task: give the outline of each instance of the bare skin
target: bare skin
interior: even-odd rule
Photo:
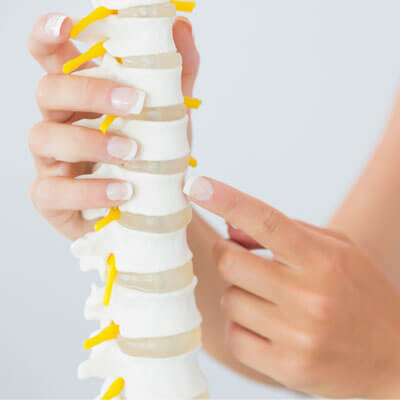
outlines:
[[[276,382],[294,390],[325,397],[400,398],[400,386],[398,375],[400,368],[400,293],[393,282],[400,283],[399,256],[397,243],[400,232],[400,209],[397,204],[400,193],[398,174],[400,167],[396,151],[400,145],[400,101],[396,106],[388,129],[374,157],[360,180],[326,229],[293,220],[262,202],[210,178],[200,178],[192,187],[189,194],[194,202],[220,216],[239,229],[229,227],[231,241],[221,239],[204,220],[196,215],[189,229],[189,240],[195,255],[195,263],[200,280],[198,291],[199,306],[204,316],[204,343],[206,351],[226,366],[252,379],[269,384]],[[129,101],[116,108],[113,95],[121,86],[109,81],[60,75],[62,64],[80,53],[67,38],[72,24],[68,18],[63,21],[59,35],[45,28],[51,15],[46,15],[36,23],[29,40],[29,49],[48,74],[39,82],[38,103],[44,119],[31,130],[29,142],[35,161],[37,176],[31,190],[32,200],[39,212],[62,234],[74,240],[93,229],[93,224],[82,220],[80,210],[116,206],[124,202],[114,197],[124,197],[127,189],[123,182],[107,181],[77,181],[74,177],[90,172],[95,162],[119,164],[132,143],[116,143],[112,135],[73,126],[72,121],[104,114],[124,115],[135,100],[135,88],[127,88]],[[182,85],[185,96],[191,96],[199,65],[199,55],[195,47],[190,22],[179,18],[174,25],[174,36],[178,50],[182,53],[184,65]],[[275,259],[269,260],[254,255],[249,250],[264,246],[274,253]],[[110,184],[114,186],[110,200]]]

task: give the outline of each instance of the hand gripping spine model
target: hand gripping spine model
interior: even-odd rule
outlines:
[[[92,356],[79,367],[79,378],[96,377],[106,379],[99,399],[156,400],[179,400],[208,399],[207,384],[198,364],[197,358],[201,344],[201,317],[195,303],[194,292],[197,280],[193,272],[192,254],[187,244],[186,229],[192,217],[191,208],[182,192],[182,185],[188,165],[197,166],[191,155],[187,134],[188,123],[187,108],[198,108],[202,102],[196,99],[183,97],[181,88],[182,60],[175,47],[172,31],[176,11],[191,12],[195,5],[192,1],[142,0],[93,0],[96,10],[73,26],[71,37],[91,45],[87,52],[65,64],[64,73],[112,80],[138,89],[142,97],[140,106],[123,119],[108,115],[96,120],[79,121],[80,125],[128,137],[137,142],[139,150],[135,159],[121,166],[98,164],[92,173],[79,179],[116,179],[131,183],[135,189],[134,197],[119,208],[108,210],[84,210],[85,219],[96,220],[95,231],[76,241],[72,246],[72,252],[79,258],[82,271],[98,270],[105,283],[104,289],[94,285],[85,307],[86,319],[100,321],[100,328],[83,344]],[[74,72],[87,61],[101,57],[101,66]]]

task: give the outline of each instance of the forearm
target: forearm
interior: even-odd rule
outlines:
[[[199,278],[199,284],[197,288],[197,300],[199,308],[203,315],[203,343],[205,351],[211,356],[225,366],[244,376],[264,384],[275,384],[272,380],[265,376],[256,372],[245,366],[233,358],[226,348],[224,341],[226,319],[220,307],[220,303],[224,292],[228,285],[222,281],[219,276],[215,260],[212,253],[214,245],[220,237],[200,216],[194,213],[194,217],[188,231],[190,246],[194,254],[194,262],[196,273]]]
[[[389,125],[376,151],[359,180],[353,188],[340,208],[329,224],[330,228],[344,232],[355,242],[363,247],[375,261],[379,265],[386,271],[393,281],[400,287],[400,270],[398,266],[400,261],[400,253],[398,244],[400,236],[400,159],[398,155],[400,147],[400,99],[397,99]]]

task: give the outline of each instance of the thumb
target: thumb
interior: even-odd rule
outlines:
[[[189,20],[183,17],[177,17],[174,26],[173,31],[175,43],[178,51],[182,56],[183,60],[182,87],[184,96],[188,97],[192,97],[194,85],[197,77],[200,63],[200,56],[196,47],[193,35],[192,26]]]

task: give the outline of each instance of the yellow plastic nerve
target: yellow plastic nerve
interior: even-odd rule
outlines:
[[[91,349],[96,346],[100,345],[100,344],[117,338],[119,334],[119,325],[118,325],[113,322],[110,322],[112,323],[97,335],[89,339],[84,342],[84,348],[87,350]]]
[[[103,45],[104,41],[92,46],[88,51],[73,59],[64,64],[63,69],[63,74],[68,74],[74,71],[87,62],[91,60],[102,56],[106,54],[106,51]]]
[[[187,108],[194,109],[199,109],[200,105],[201,107],[202,102],[200,99],[185,97],[184,100],[184,104],[185,104]]]
[[[109,214],[104,218],[97,222],[95,226],[95,231],[98,232],[109,224],[120,219],[121,214],[119,208],[111,208]]]
[[[107,279],[104,293],[103,304],[105,307],[109,306],[112,292],[116,277],[118,272],[116,268],[116,264],[115,255],[111,254],[108,259],[107,262]]]
[[[192,12],[194,9],[196,5],[195,1],[183,1],[171,0],[170,2],[174,5],[175,5],[177,11],[184,12]]]
[[[116,116],[111,115],[107,115],[100,126],[100,130],[103,134],[107,134],[106,133],[108,129],[118,117]]]
[[[197,161],[194,157],[190,157],[189,162],[189,166],[195,168],[198,166],[198,162]]]
[[[76,24],[75,24],[71,30],[70,35],[71,38],[74,39],[83,31],[90,25],[97,21],[101,20],[109,16],[114,14],[118,14],[118,10],[111,10],[105,7],[101,6],[96,9],[86,17],[81,20]]]
[[[125,380],[123,378],[119,378],[113,382],[110,387],[104,395],[103,394],[102,400],[111,400],[121,394],[124,388],[125,384]]]

